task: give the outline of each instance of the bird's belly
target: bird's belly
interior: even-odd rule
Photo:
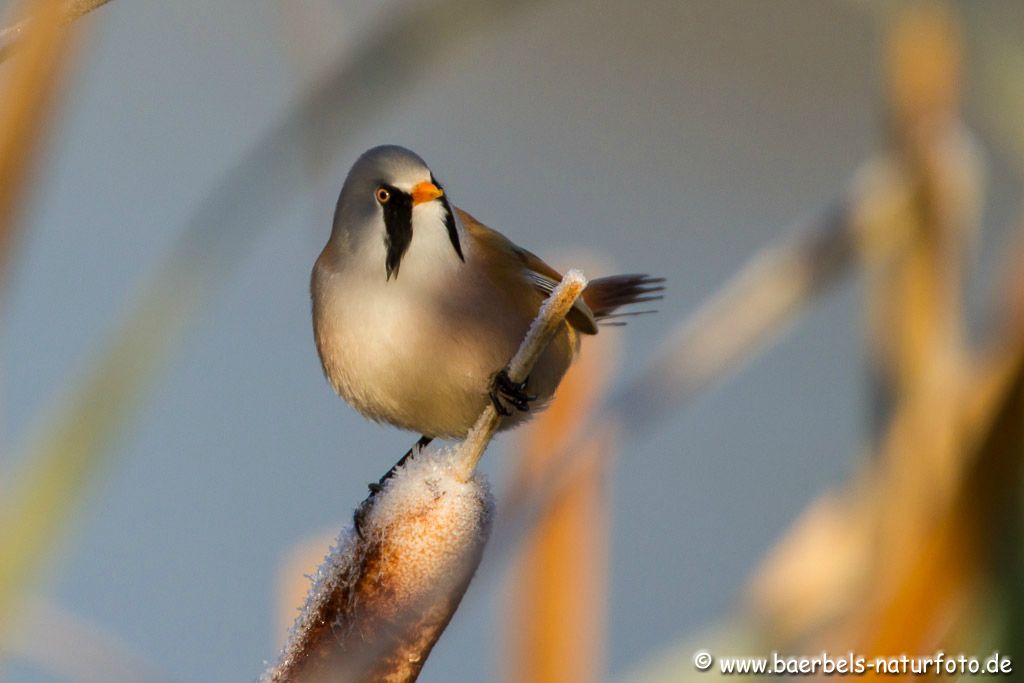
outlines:
[[[341,370],[342,381],[335,384],[339,393],[365,416],[430,436],[447,437],[461,436],[467,430],[484,406],[489,376],[463,352],[458,354],[447,352],[433,341],[425,341],[421,332],[411,333],[408,344],[394,344],[394,338],[403,336],[401,332],[391,335],[380,334],[381,330],[367,331],[356,339],[354,335],[344,342],[353,352],[345,355]]]
[[[370,297],[363,301],[324,311],[334,319],[318,326],[317,336],[325,371],[338,393],[366,417],[431,436],[460,437],[467,432],[485,405],[491,376],[500,369],[515,350],[515,346],[504,342],[501,335],[467,334],[440,312],[423,302]]]
[[[340,395],[366,417],[433,437],[454,438],[464,437],[490,400],[488,394],[493,376],[510,362],[533,317],[497,304],[498,299],[486,297],[456,305],[442,294],[399,292],[382,288],[369,291],[363,286],[363,298],[324,299],[314,312],[316,340],[326,374]],[[539,397],[533,407],[540,408],[550,397],[575,354],[575,337],[565,328],[540,358],[527,390]],[[503,421],[503,429],[519,423],[526,415],[518,414]]]

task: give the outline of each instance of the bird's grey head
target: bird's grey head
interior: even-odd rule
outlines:
[[[464,260],[457,227],[451,207],[441,185],[437,181],[424,161],[412,151],[394,144],[372,148],[359,157],[349,172],[343,185],[335,212],[332,239],[355,245],[365,240],[382,239],[385,247],[385,261],[382,265],[386,278],[397,277],[402,260],[412,241],[414,229],[444,229],[458,259]],[[434,225],[414,225],[414,207],[434,206],[440,210],[432,213]]]

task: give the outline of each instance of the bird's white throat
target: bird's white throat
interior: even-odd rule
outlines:
[[[370,267],[370,272],[365,275],[387,288],[405,289],[409,287],[430,289],[444,283],[463,263],[450,240],[445,222],[445,209],[440,201],[431,201],[412,207],[412,239],[401,260],[398,271],[389,281],[386,277],[386,254],[385,229],[383,219],[379,219],[378,230],[373,231],[374,235],[364,247],[369,253],[360,255],[359,262]],[[455,219],[464,255],[468,245],[462,227]]]

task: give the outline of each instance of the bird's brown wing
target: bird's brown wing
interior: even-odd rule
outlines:
[[[520,271],[519,276],[525,276],[534,289],[546,298],[563,277],[560,273],[533,253],[516,245],[499,232],[488,227],[466,212],[456,207],[455,211],[460,221],[471,237],[485,246],[485,253],[504,253],[512,258],[501,259],[501,264],[495,263],[494,268],[506,263]],[[579,297],[567,316],[567,320],[573,328],[584,334],[596,334],[598,330],[595,316],[583,298]]]

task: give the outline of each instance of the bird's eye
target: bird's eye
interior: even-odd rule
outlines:
[[[387,203],[391,198],[391,193],[387,188],[383,187],[379,187],[375,193],[376,200],[382,205]]]

